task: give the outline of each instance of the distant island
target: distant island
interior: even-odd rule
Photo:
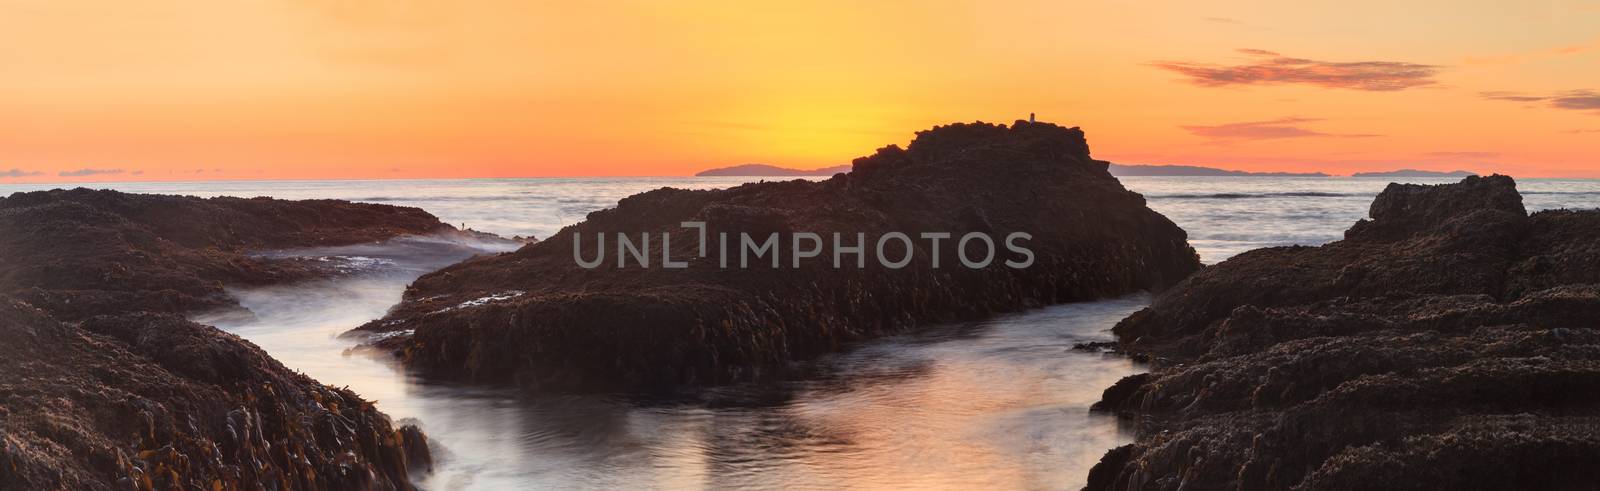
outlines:
[[[1327,174],[1318,172],[1306,173],[1278,172],[1251,172],[1185,165],[1134,165],[1109,163],[1109,172],[1115,176],[1239,176],[1262,177],[1331,177]]]
[[[846,173],[851,171],[851,165],[842,165],[808,170],[787,168],[764,164],[746,164],[735,166],[711,169],[696,173],[696,177],[719,176],[830,176],[839,173]]]
[[[1447,172],[1410,169],[1401,169],[1401,170],[1382,172],[1366,172],[1353,174],[1353,177],[1398,177],[1407,178],[1430,177],[1453,178],[1461,178],[1478,175],[1477,173],[1469,171],[1461,170]]]

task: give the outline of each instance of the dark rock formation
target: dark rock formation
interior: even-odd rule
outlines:
[[[1200,268],[1182,230],[1145,206],[1142,196],[1124,189],[1089,152],[1081,130],[1019,121],[1016,125],[956,124],[921,132],[906,150],[890,145],[854,162],[852,172],[823,181],[768,182],[708,191],[662,189],[631,196],[540,243],[513,253],[467,261],[419,279],[389,316],[362,329],[395,333],[382,341],[409,365],[433,375],[489,383],[517,382],[528,387],[567,390],[660,388],[754,378],[784,370],[791,362],[840,348],[845,343],[895,332],[921,323],[977,317],[1051,303],[1091,299],[1169,286]],[[969,232],[984,232],[996,241],[995,260],[987,267],[969,270],[958,262],[955,239]],[[901,270],[882,267],[873,249],[879,236],[898,231],[913,237],[914,260]],[[746,270],[738,267],[740,232],[759,240],[778,233],[779,268],[764,256]],[[651,268],[617,267],[617,232],[637,241],[649,232]],[[1022,258],[1004,249],[1003,239],[1014,231],[1033,235],[1025,244],[1037,260],[1022,270],[1001,263]],[[823,236],[820,253],[793,268],[793,234],[810,232]],[[849,255],[834,269],[832,234],[838,232],[845,247],[857,244],[857,232],[866,236],[865,268]],[[594,257],[597,233],[606,237],[607,261],[595,269],[582,269],[574,260],[574,237],[581,237],[584,257]],[[671,233],[671,258],[689,262],[684,270],[661,267],[662,233]],[[707,223],[708,256],[700,257],[698,231],[680,226],[688,220]],[[725,232],[731,239],[728,268],[720,267],[718,237]],[[923,232],[953,233],[934,254]],[[890,242],[885,255],[892,263],[907,251],[901,242]],[[976,240],[968,245],[971,259],[985,255]]]
[[[1089,489],[1591,489],[1600,479],[1600,211],[1548,211],[1527,215],[1510,177],[1496,176],[1440,186],[1392,185],[1373,202],[1370,219],[1355,224],[1341,241],[1318,247],[1269,248],[1242,254],[1207,269],[1162,294],[1150,307],[1125,320],[1114,329],[1125,350],[1152,359],[1153,372],[1127,378],[1107,390],[1097,408],[1126,415],[1140,427],[1137,443],[1110,451],[1090,476]]]
[[[223,284],[265,284],[324,277],[337,271],[324,262],[251,255],[254,250],[367,243],[410,234],[462,235],[419,209],[343,202],[158,196],[80,189],[15,194],[0,200],[0,489],[411,489],[410,474],[427,471],[432,463],[425,438],[414,425],[395,429],[388,418],[350,391],[330,388],[284,367],[252,344],[208,326],[196,325],[175,314],[205,308],[237,305],[222,289]]]
[[[89,318],[81,326],[60,323],[29,305],[0,296],[0,476],[0,489],[410,489],[409,473],[427,471],[432,464],[424,437],[414,426],[394,428],[386,417],[352,392],[324,386],[279,364],[253,345],[234,336],[166,314],[138,314]]]
[[[226,197],[203,199],[193,197],[133,194],[79,188],[14,194],[0,200],[0,278],[0,294],[9,294],[44,308],[63,320],[115,313],[149,311],[178,313],[234,305],[221,286],[278,283],[327,275],[329,265],[313,261],[273,260],[248,255],[249,251],[371,242],[407,235],[460,233],[421,209],[330,200],[291,201],[262,198],[246,199]]]

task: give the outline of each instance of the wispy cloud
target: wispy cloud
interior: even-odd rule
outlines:
[[[8,178],[25,177],[42,175],[44,173],[37,171],[25,171],[15,168],[13,168],[8,170],[0,171],[0,177]]]
[[[1210,87],[1242,85],[1265,85],[1300,84],[1331,88],[1371,91],[1396,91],[1437,84],[1433,78],[1437,73],[1437,66],[1403,62],[1381,61],[1333,62],[1283,56],[1275,52],[1257,49],[1240,49],[1236,51],[1252,59],[1248,63],[1237,65],[1224,65],[1179,61],[1161,61],[1150,64],[1155,67],[1184,75],[1195,85]]]
[[[1534,96],[1516,92],[1506,91],[1486,91],[1480,92],[1479,96],[1486,99],[1519,102],[1536,102],[1548,99],[1543,96]]]
[[[81,177],[99,175],[112,175],[125,173],[125,169],[99,169],[86,168],[76,170],[59,172],[57,176],[64,177]]]
[[[1232,123],[1216,125],[1185,125],[1180,127],[1195,135],[1218,140],[1255,140],[1328,137],[1349,138],[1376,137],[1382,135],[1368,134],[1348,134],[1328,133],[1302,127],[1298,124],[1320,121],[1316,118],[1290,117],[1275,120]]]
[[[1600,92],[1586,89],[1568,91],[1551,95],[1534,95],[1516,92],[1504,91],[1496,91],[1480,92],[1479,96],[1486,99],[1529,103],[1536,102],[1543,102],[1549,107],[1557,109],[1579,111],[1586,111],[1600,114]]]
[[[1236,19],[1224,17],[1204,17],[1201,19],[1209,22],[1223,24],[1242,24],[1242,22]]]
[[[1266,50],[1245,48],[1236,49],[1237,52],[1248,55],[1266,57],[1276,57],[1280,56],[1278,53]]]
[[[1423,155],[1431,159],[1460,160],[1484,160],[1497,158],[1502,155],[1498,152],[1476,151],[1438,151],[1434,152],[1429,152]]]
[[[1600,93],[1589,90],[1579,90],[1568,92],[1564,94],[1556,96],[1550,99],[1550,105],[1560,109],[1586,111],[1600,111]]]
[[[1560,47],[1550,50],[1551,54],[1562,55],[1567,55],[1583,53],[1593,49],[1597,46],[1591,45],[1573,45],[1571,46]]]
[[[1512,65],[1549,58],[1569,56],[1584,53],[1600,47],[1600,43],[1579,44],[1522,52],[1468,57],[1463,62],[1468,65]]]

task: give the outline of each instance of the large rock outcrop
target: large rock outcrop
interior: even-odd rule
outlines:
[[[327,264],[314,261],[274,260],[251,255],[251,251],[373,242],[405,235],[461,234],[421,209],[330,200],[291,201],[266,198],[243,199],[134,194],[78,188],[13,194],[0,200],[0,254],[0,294],[9,294],[44,308],[63,320],[115,313],[153,311],[179,313],[234,305],[222,286],[280,283],[328,275]]]
[[[1251,251],[1210,267],[1159,296],[1152,305],[1114,328],[1124,350],[1151,360],[1152,372],[1126,378],[1107,390],[1097,408],[1128,416],[1139,426],[1137,443],[1110,451],[1090,475],[1089,489],[1591,489],[1600,479],[1600,210],[1526,213],[1511,178],[1495,176],[1439,186],[1391,185],[1373,202],[1370,217],[1349,229],[1344,240],[1318,247],[1283,247]]]
[[[388,333],[380,344],[394,350],[406,364],[435,376],[557,390],[653,389],[755,378],[782,371],[794,361],[837,349],[849,342],[900,331],[921,323],[971,318],[1028,307],[1165,288],[1200,268],[1182,231],[1107,173],[1107,163],[1091,159],[1081,130],[1019,121],[1015,125],[955,124],[921,132],[905,150],[892,145],[854,162],[852,171],[823,181],[764,182],[717,190],[662,189],[631,196],[540,243],[506,254],[467,261],[418,279],[390,315],[362,329]],[[997,253],[989,266],[973,270],[960,264],[955,240],[970,232],[981,232],[995,240]],[[901,269],[886,268],[874,250],[878,239],[893,231],[912,237],[913,261]],[[778,268],[764,255],[748,268],[739,268],[741,232],[757,241],[778,234]],[[636,244],[648,232],[652,267],[618,266],[617,233],[626,233]],[[1003,240],[1014,231],[1032,235],[1024,244],[1036,258],[1030,267],[1017,269],[1002,263],[1026,259],[1005,249]],[[820,253],[793,267],[794,240],[803,232],[821,235]],[[865,236],[865,267],[848,254],[834,267],[833,233],[842,233],[841,246],[852,246]],[[592,270],[578,266],[573,238],[581,238],[583,257],[592,259],[599,236],[606,237],[606,261]],[[672,270],[661,265],[661,234],[671,234],[670,257],[687,267]],[[682,222],[705,222],[708,253],[701,256],[698,230],[682,227]],[[889,242],[884,257],[892,264],[905,255],[904,243]],[[952,233],[936,250],[919,233]],[[722,267],[718,236],[729,236],[728,267]],[[985,257],[980,241],[968,243],[970,260]]]
[[[432,462],[425,438],[414,426],[395,428],[386,416],[351,391],[328,387],[282,366],[255,346],[232,335],[166,313],[92,317],[78,325],[60,323],[30,305],[0,295],[0,489],[411,489],[410,474],[428,471]]]
[[[79,189],[21,193],[0,199],[0,489],[411,489],[411,474],[429,470],[432,461],[425,438],[415,426],[399,427],[351,391],[328,387],[284,367],[249,342],[178,316],[194,310],[238,306],[223,290],[223,284],[267,284],[326,277],[340,271],[331,263],[254,255],[257,250],[366,243],[417,234],[466,236],[419,209],[343,202],[161,196]]]

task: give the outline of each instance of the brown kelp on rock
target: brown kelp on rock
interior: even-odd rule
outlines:
[[[429,470],[432,461],[423,435],[413,426],[394,428],[388,418],[352,392],[328,387],[286,368],[245,340],[168,314],[130,314],[93,317],[78,325],[60,323],[30,305],[0,296],[0,442],[0,489],[410,489],[410,473]]]
[[[412,489],[411,477],[432,467],[427,440],[415,426],[395,427],[386,416],[351,391],[329,387],[286,368],[251,343],[177,315],[195,310],[238,305],[223,289],[224,284],[262,285],[328,277],[335,273],[319,262],[253,256],[253,250],[366,243],[410,235],[470,236],[417,209],[343,202],[163,196],[76,189],[13,194],[0,200],[0,489]]]
[[[1106,162],[1091,160],[1083,133],[1076,128],[1020,121],[1013,125],[954,124],[920,132],[906,149],[891,145],[854,162],[852,171],[821,181],[760,182],[719,190],[661,189],[631,196],[540,243],[509,254],[470,260],[420,278],[390,315],[361,329],[387,333],[378,344],[396,352],[406,364],[434,376],[556,390],[658,389],[763,377],[842,345],[931,322],[972,318],[1044,304],[1093,299],[1170,286],[1201,267],[1183,232],[1108,174]],[[996,241],[997,256],[987,267],[972,269],[960,264],[955,240],[970,232],[981,232]],[[893,231],[911,236],[914,259],[902,269],[884,267],[875,252],[876,240]],[[763,255],[747,268],[739,267],[741,233],[761,241],[777,233],[778,267]],[[617,233],[627,234],[635,243],[649,236],[651,267],[617,265]],[[1021,260],[999,243],[1016,231],[1032,235],[1024,244],[1036,257],[1029,268],[1007,267],[1003,260]],[[820,253],[794,266],[795,237],[808,232],[822,237]],[[574,238],[580,238],[584,256],[593,258],[598,237],[606,237],[607,261],[590,270],[576,264]],[[670,258],[688,263],[681,269],[662,267],[662,234],[670,234]],[[834,233],[841,234],[840,246],[864,245],[866,260],[834,250]],[[920,233],[949,233],[937,253]],[[682,222],[704,222],[707,253],[702,256],[698,232]],[[890,263],[903,257],[907,247],[894,242],[886,248]],[[969,244],[970,258],[983,258],[983,249]],[[725,252],[719,252],[721,235],[731,238]]]
[[[1512,178],[1493,176],[1434,186],[1392,184],[1373,202],[1369,219],[1355,224],[1343,240],[1318,247],[1282,247],[1251,251],[1209,268],[1160,295],[1152,305],[1114,328],[1124,350],[1152,361],[1153,372],[1126,378],[1107,390],[1096,409],[1117,412],[1136,422],[1138,441],[1109,452],[1091,474],[1088,489],[1589,489],[1600,480],[1600,211],[1557,210],[1526,214]]]

